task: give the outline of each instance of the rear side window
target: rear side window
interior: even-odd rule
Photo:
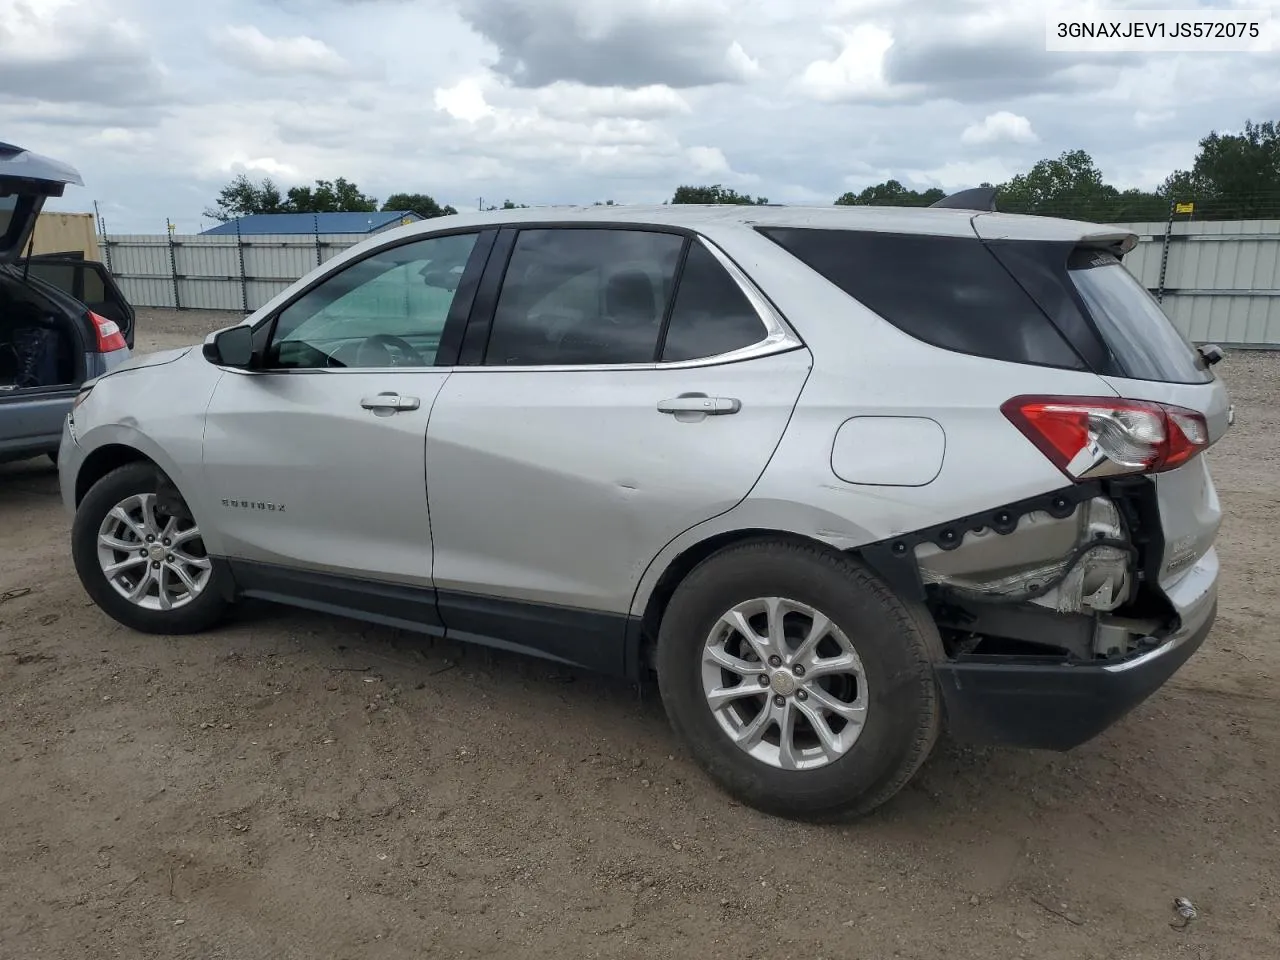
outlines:
[[[17,243],[20,226],[24,226],[29,217],[34,200],[31,196],[19,194],[0,195],[0,251],[11,248]]]
[[[1181,383],[1203,383],[1214,379],[1208,364],[1172,324],[1159,305],[1114,255],[1102,251],[1081,250],[1072,254],[1069,261],[1070,276],[1099,332],[1126,375],[1135,379]]]
[[[655,362],[661,329],[685,241],[680,235],[636,230],[580,228],[521,229],[505,273],[491,327],[485,362],[489,366],[633,364]]]
[[[107,298],[102,278],[96,271],[74,263],[36,262],[31,263],[27,268],[29,274],[88,304],[103,303]]]
[[[757,343],[766,337],[767,332],[757,312],[743,291],[704,245],[695,242],[690,248],[680,279],[661,358],[664,363],[719,356]]]
[[[14,218],[14,213],[18,199],[16,195],[0,196],[0,238],[4,238],[8,233]]]
[[[1079,369],[1084,363],[1037,305],[977,238],[954,237],[800,228],[760,228],[763,234],[903,332],[938,347],[998,360]]]

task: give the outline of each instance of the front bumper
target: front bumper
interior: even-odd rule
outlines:
[[[935,669],[943,699],[949,733],[959,741],[1065,751],[1096,737],[1157,690],[1196,652],[1212,628],[1216,616],[1218,563],[1212,550],[1166,593],[1181,615],[1179,628],[1154,646],[1120,661],[1096,664],[1055,662],[1048,664],[1001,658],[958,659],[938,664]]]

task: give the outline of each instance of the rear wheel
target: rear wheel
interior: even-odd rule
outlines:
[[[143,632],[174,634],[195,633],[215,625],[228,607],[219,572],[205,551],[199,528],[193,518],[166,513],[157,497],[159,470],[149,463],[134,462],[122,466],[103,477],[87,493],[77,509],[72,530],[72,554],[79,578],[91,598],[107,613],[122,624]]]
[[[830,819],[864,814],[888,800],[907,783],[929,754],[940,728],[940,708],[931,663],[942,647],[928,611],[904,603],[867,570],[848,557],[816,545],[763,540],[730,548],[701,563],[680,585],[665,612],[659,636],[657,667],[663,700],[674,728],[687,740],[697,761],[717,782],[742,801],[766,812],[801,819]]]

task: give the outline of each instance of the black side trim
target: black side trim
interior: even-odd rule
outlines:
[[[239,595],[342,616],[546,659],[600,673],[635,680],[639,672],[640,619],[624,615],[468,594],[354,578],[248,561],[215,559],[215,563],[229,571]]]
[[[492,319],[497,305],[502,283],[515,243],[518,231],[505,226],[498,234],[489,255],[484,273],[480,281],[464,334],[456,364],[460,366],[474,366],[482,363],[488,340]]]
[[[445,591],[438,591],[439,612],[447,628],[447,638],[533,655],[605,674],[629,677],[636,666],[627,662],[629,616],[544,604]]]
[[[241,596],[257,598],[313,610],[347,616],[389,626],[440,636],[445,635],[433,589],[358,579],[241,560],[227,561]]]
[[[664,352],[674,308],[679,295],[681,282],[693,242],[687,237],[681,249],[672,279],[671,292],[664,309],[654,353],[653,362],[660,363]]]
[[[498,234],[498,230],[486,230],[481,232],[465,267],[451,305],[442,334],[435,362],[435,366],[452,366],[457,362],[466,329],[478,289]]]

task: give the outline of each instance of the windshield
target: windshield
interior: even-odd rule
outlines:
[[[1213,380],[1213,374],[1196,349],[1182,336],[1151,295],[1113,255],[1098,251],[1080,251],[1071,258],[1070,275],[1101,335],[1128,376],[1135,379],[1180,383],[1203,383]]]

